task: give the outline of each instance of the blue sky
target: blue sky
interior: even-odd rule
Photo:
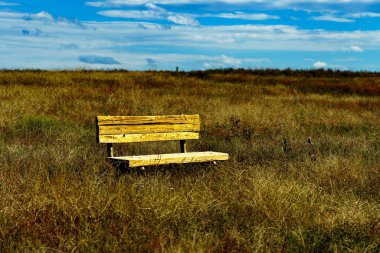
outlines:
[[[174,70],[178,65],[181,70],[199,70],[215,68],[295,68],[299,69],[326,68],[346,70],[359,70],[380,71],[380,1],[372,0],[306,0],[302,1],[286,0],[273,1],[265,0],[223,0],[217,1],[195,0],[68,0],[64,1],[42,0],[0,0],[0,68],[11,69],[37,68],[46,69],[114,69],[145,70],[149,69],[164,70]]]

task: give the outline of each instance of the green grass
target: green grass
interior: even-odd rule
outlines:
[[[380,252],[380,79],[376,73],[326,72],[220,70],[205,72],[175,73],[168,72],[76,71],[47,72],[41,71],[0,71],[0,252],[114,252],[222,252],[261,252],[265,251],[314,252]],[[96,143],[95,115],[155,115],[182,114],[201,114],[202,126],[201,139],[189,142],[188,151],[212,150],[230,153],[231,159],[215,166],[194,164],[154,168],[119,175],[105,160],[106,147]],[[146,154],[178,151],[178,142],[115,145],[117,154]],[[313,144],[306,142],[309,136]]]

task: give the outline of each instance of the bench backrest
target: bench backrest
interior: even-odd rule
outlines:
[[[199,115],[169,115],[165,116],[96,116],[97,136],[97,143],[122,143],[135,142],[158,141],[180,140],[199,139],[200,123],[200,119]]]

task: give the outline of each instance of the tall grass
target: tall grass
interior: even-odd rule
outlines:
[[[379,252],[380,246],[380,79],[375,73],[285,72],[221,71],[177,73],[166,72],[82,71],[45,72],[41,71],[0,71],[0,252],[51,251],[95,252],[126,251],[200,252],[329,251]],[[201,139],[189,143],[190,151],[214,150],[230,153],[231,159],[215,166],[195,164],[154,168],[119,175],[105,160],[105,146],[95,143],[95,115],[154,115],[182,114],[201,114],[202,124]],[[116,145],[116,152],[121,155],[178,152],[178,142]]]

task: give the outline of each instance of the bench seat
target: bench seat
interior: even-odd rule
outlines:
[[[210,151],[203,152],[194,152],[182,153],[160,154],[148,155],[132,156],[108,157],[107,159],[112,162],[124,162],[128,163],[128,167],[137,167],[158,165],[171,164],[191,163],[219,161],[228,160],[229,156],[227,153],[214,152]]]

